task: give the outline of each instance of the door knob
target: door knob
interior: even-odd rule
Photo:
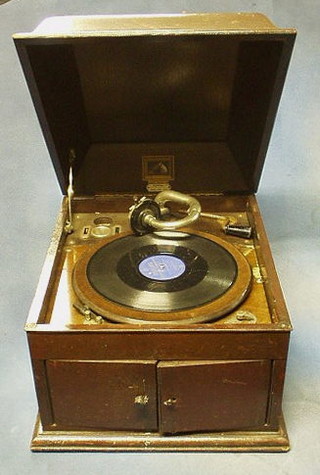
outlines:
[[[176,404],[177,400],[176,398],[170,398],[166,400],[162,403],[166,406],[174,406]]]

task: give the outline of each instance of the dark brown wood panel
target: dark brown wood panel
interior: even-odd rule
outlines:
[[[259,207],[256,199],[253,195],[249,197],[250,209],[253,216],[253,223],[256,229],[255,247],[260,266],[265,268],[268,278],[265,284],[265,289],[271,311],[273,314],[273,319],[274,323],[281,323],[282,325],[286,325],[289,330],[292,329],[290,320],[279,280],[273,259],[266,231],[263,222]]]
[[[266,360],[259,361],[228,361],[214,362],[210,361],[196,362],[180,362],[160,363],[158,367],[160,416],[160,432],[169,434],[197,431],[203,431],[257,429],[262,428],[266,421],[271,371],[271,362]]]
[[[144,331],[94,332],[76,332],[38,333],[29,332],[29,340],[32,357],[40,359],[117,359],[160,360],[226,359],[286,359],[289,337],[289,332],[230,332],[224,331],[220,332],[192,331],[180,332],[175,330],[157,331],[145,328]]]
[[[89,428],[111,430],[157,431],[156,369],[155,362],[130,361],[122,362],[94,361],[79,361],[49,360],[46,365],[55,425],[55,429],[82,429]]]
[[[76,167],[81,163],[88,146],[96,143],[109,144],[161,144],[161,155],[169,153],[167,143],[192,143],[192,150],[177,160],[176,184],[185,187],[187,182],[189,191],[225,192],[253,192],[257,187],[294,40],[293,30],[282,31],[253,30],[240,33],[218,30],[211,34],[195,31],[189,25],[189,31],[166,29],[166,35],[150,35],[147,29],[145,35],[102,35],[96,30],[96,37],[82,33],[73,37],[54,36],[14,37],[34,102],[62,188],[65,190],[70,149],[75,150],[77,156]],[[118,154],[110,161],[107,155],[103,159],[114,178],[110,181],[108,173],[103,181],[99,175],[100,169],[90,160],[91,166],[85,167],[84,174],[92,174],[91,186],[83,186],[85,180],[78,181],[78,193],[138,190],[142,189],[142,182],[134,171],[139,169],[141,157],[131,166],[132,156],[127,160],[124,154]],[[197,168],[192,151],[201,142],[206,144],[221,143],[225,145],[218,162],[215,154],[204,152],[197,155],[202,165]],[[119,166],[123,172],[119,181],[116,175]],[[228,173],[231,161],[233,173]]]
[[[37,396],[39,409],[39,413],[41,416],[41,420],[43,427],[51,427],[54,423],[48,382],[47,378],[46,365],[44,360],[32,360],[32,364],[34,376],[34,380],[35,388]]]
[[[282,399],[284,383],[285,378],[286,360],[276,360],[272,362],[272,375],[270,389],[270,395],[268,411],[267,418],[267,422],[269,430],[276,430],[279,426],[279,419],[281,418],[282,410]]]

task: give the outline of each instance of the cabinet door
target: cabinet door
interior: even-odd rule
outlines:
[[[266,419],[271,371],[271,362],[266,360],[259,361],[222,361],[178,362],[158,363],[158,376],[160,415],[160,429],[162,433],[196,432],[205,431],[255,429],[262,428],[265,423]]]
[[[49,360],[46,365],[48,382],[55,429],[70,429],[81,430],[93,428],[97,429],[114,430],[152,431],[157,430],[156,362],[134,361],[81,361]]]

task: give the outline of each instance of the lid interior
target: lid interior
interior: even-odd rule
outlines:
[[[159,157],[174,157],[174,177],[171,184],[173,188],[188,192],[235,193],[254,192],[257,188],[293,42],[292,35],[270,33],[258,34],[168,34],[162,35],[115,36],[29,39],[18,49],[48,146],[63,192],[67,186],[68,169],[71,163],[74,167],[76,195],[90,195],[117,192],[142,192],[146,184],[143,178],[143,156]]]

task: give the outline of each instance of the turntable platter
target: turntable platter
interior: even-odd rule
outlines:
[[[199,322],[216,319],[233,309],[245,298],[250,288],[251,276],[250,267],[245,258],[234,246],[218,238],[204,233],[194,234],[166,231],[139,236],[129,235],[107,240],[95,247],[76,263],[73,276],[74,289],[81,302],[100,315],[113,321],[135,323],[182,323]]]

